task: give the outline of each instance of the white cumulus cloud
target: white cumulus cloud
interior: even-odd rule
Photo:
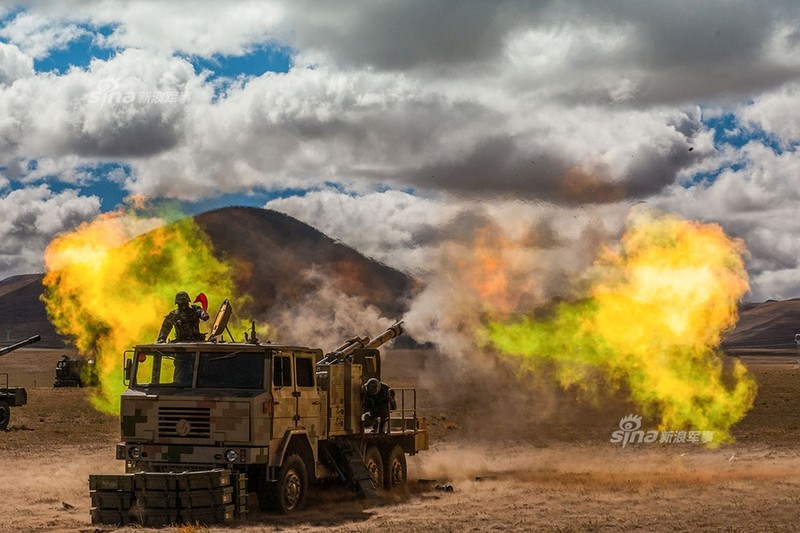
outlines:
[[[73,229],[81,223],[94,219],[100,213],[100,200],[95,196],[80,196],[75,190],[66,190],[56,193],[44,185],[12,191],[0,199],[0,239],[3,243],[3,248],[0,254],[0,279],[14,274],[25,273],[43,272],[43,253],[46,246],[55,235],[63,231]]]

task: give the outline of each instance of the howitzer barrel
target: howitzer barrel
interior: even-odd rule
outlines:
[[[379,347],[385,343],[403,333],[402,325],[403,321],[398,321],[387,329],[384,333],[370,340],[369,337],[361,337],[355,336],[327,354],[318,364],[329,364],[336,361],[343,361],[349,357],[356,350],[361,348],[374,349]]]
[[[355,336],[344,343],[340,346],[325,355],[325,357],[317,364],[329,364],[335,361],[342,361],[354,352],[356,349],[363,348],[370,338],[366,337],[361,337]]]
[[[332,351],[332,353],[343,353],[346,355],[350,353],[354,350],[359,348],[363,348],[370,339],[367,337],[361,337],[355,336],[347,341],[343,344]]]
[[[24,340],[8,346],[0,348],[0,356],[4,355],[19,348],[41,341],[40,335],[35,335]]]
[[[385,332],[371,340],[365,347],[371,349],[378,348],[386,342],[397,337],[403,333],[403,329],[402,327],[403,321],[401,320],[389,327]]]

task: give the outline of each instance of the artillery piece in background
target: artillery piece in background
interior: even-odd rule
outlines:
[[[20,387],[9,387],[8,383],[9,378],[7,373],[0,373],[0,430],[4,431],[7,427],[10,420],[10,408],[22,406],[27,403],[27,393],[25,389]],[[0,356],[3,356],[10,352],[23,347],[41,341],[40,335],[36,335],[6,347],[0,348]]]
[[[62,359],[56,363],[54,387],[58,388],[63,387],[76,387],[97,386],[99,383],[99,378],[95,362],[93,359],[83,357],[71,358],[66,355],[62,355]]]

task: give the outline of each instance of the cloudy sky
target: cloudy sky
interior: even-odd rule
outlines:
[[[561,270],[579,270],[588,262],[587,245],[618,233],[631,207],[643,204],[701,221],[718,223],[747,245],[752,301],[800,296],[800,162],[800,8],[795,1],[740,2],[727,0],[654,2],[641,0],[556,2],[413,0],[182,2],[44,0],[0,5],[0,277],[42,271],[41,252],[53,235],[115,208],[129,195],[180,202],[187,214],[227,205],[257,205],[285,211],[372,256],[410,272],[422,272],[437,264],[431,253],[491,222],[517,243],[533,239],[544,254],[558,248]]]

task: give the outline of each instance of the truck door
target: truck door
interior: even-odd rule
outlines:
[[[272,400],[272,438],[280,438],[287,430],[296,426],[297,406],[297,400],[295,396],[292,356],[291,352],[274,351],[272,359],[272,382],[271,386]]]
[[[296,420],[298,425],[306,428],[310,438],[315,439],[317,435],[320,418],[320,400],[315,381],[316,369],[313,353],[305,352],[294,352],[295,391],[297,414]]]
[[[273,438],[281,435],[286,429],[302,426],[315,435],[319,421],[320,409],[319,395],[316,389],[315,378],[315,365],[313,353],[277,351],[273,353],[273,381],[272,385],[273,407]]]

